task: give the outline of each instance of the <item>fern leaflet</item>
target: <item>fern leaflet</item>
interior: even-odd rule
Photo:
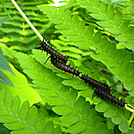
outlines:
[[[61,131],[59,127],[54,128],[53,122],[51,121],[46,121],[44,116],[42,114],[38,114],[38,112],[35,106],[30,107],[28,102],[24,102],[21,107],[19,96],[14,98],[14,100],[12,96],[4,91],[0,91],[0,122],[4,123],[4,126],[11,130],[12,130],[11,134],[20,134],[25,133],[30,134],[34,133],[35,134],[54,134],[61,133]]]
[[[134,51],[134,44],[133,46],[134,38],[134,28],[129,26],[130,22],[128,20],[124,20],[122,15],[120,11],[116,10],[113,5],[107,4],[99,0],[92,0],[94,1],[88,0],[78,0],[91,14],[91,16],[100,21],[96,22],[102,27],[106,29],[109,33],[110,32],[115,35],[117,40],[120,41],[120,44],[124,45],[126,48],[131,49]]]

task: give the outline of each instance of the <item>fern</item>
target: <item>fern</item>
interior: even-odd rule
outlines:
[[[122,13],[123,17],[129,20],[131,24],[130,24],[132,27],[134,22],[133,19],[134,21],[133,17],[134,13],[133,10],[134,4],[133,0],[131,1],[122,1],[118,0],[117,2],[115,1],[116,2],[112,1],[108,1],[111,3],[115,5],[116,5],[116,6],[121,13]]]
[[[65,35],[72,41],[80,48],[85,50],[91,48],[89,47],[94,47],[96,50],[97,54],[93,53],[90,54],[94,59],[99,61],[103,62],[116,77],[124,83],[125,88],[129,90],[131,95],[133,96],[134,86],[132,83],[133,83],[133,73],[134,73],[133,69],[133,65],[134,64],[130,63],[130,57],[126,55],[123,51],[124,50],[116,50],[115,45],[114,43],[110,43],[106,37],[102,38],[102,36],[100,32],[95,33],[93,32],[93,28],[92,26],[86,27],[84,24],[84,22],[78,20],[78,18],[75,14],[72,18],[71,15],[71,14],[69,10],[64,11],[64,8],[48,7],[40,6],[39,8],[45,12],[52,21],[53,23],[57,24],[56,27],[57,28],[59,29],[61,33]],[[123,62],[118,62],[119,60]],[[131,72],[128,70],[132,70]],[[125,66],[124,64],[125,61]],[[127,61],[127,65],[126,63]]]
[[[64,35],[69,39],[75,43],[78,47],[85,50],[91,48],[89,47],[93,47],[96,49],[96,53],[91,52],[90,55],[96,60],[100,61],[105,64],[112,73],[120,80],[124,83],[125,88],[127,88],[130,92],[128,93],[133,96],[134,87],[132,83],[133,79],[133,64],[130,63],[130,57],[125,54],[123,50],[116,50],[115,45],[114,43],[110,43],[106,37],[102,38],[102,36],[100,32],[95,33],[92,26],[88,26],[88,27],[85,26],[83,21],[79,21],[78,17],[76,15],[72,16],[71,17],[71,12],[68,10],[65,11],[65,8],[48,7],[40,6],[38,7],[50,18],[52,22],[56,24],[56,28]],[[126,132],[128,128],[123,129],[123,127],[121,127],[121,131],[124,131]],[[122,125],[121,122],[118,124]],[[121,61],[119,65],[119,60]],[[128,70],[132,70],[131,72]],[[127,61],[127,65],[126,63]]]
[[[21,107],[19,96],[14,98],[10,95],[4,91],[0,91],[0,122],[4,123],[4,126],[11,130],[12,130],[11,134],[20,134],[25,133],[30,134],[34,133],[35,134],[54,134],[61,133],[61,131],[59,127],[54,128],[53,122],[51,121],[46,121],[44,116],[38,112],[35,106],[30,107],[28,102],[24,102]]]
[[[68,127],[68,132],[72,133],[76,132],[77,133],[89,133],[90,128],[89,130],[88,126],[93,125],[94,120],[90,125],[89,122],[90,121],[93,115],[90,113],[93,113],[93,109],[91,110],[89,109],[90,105],[81,97],[77,97],[77,93],[76,90],[67,88],[67,87],[62,85],[62,79],[58,77],[49,70],[38,63],[35,59],[30,56],[22,55],[17,55],[18,58],[20,63],[24,69],[24,71],[29,77],[33,79],[33,81],[37,86],[38,84],[39,89],[38,89],[40,93],[46,102],[50,105],[54,106],[53,109],[57,114],[62,115],[61,120],[61,122],[65,124],[66,127]],[[121,126],[121,131],[125,132],[129,129],[128,127],[124,128],[122,123],[121,122],[124,122],[129,126],[128,122],[126,121],[130,114],[128,113],[124,116],[123,114],[125,110],[122,110],[122,108],[118,108],[112,105],[113,106],[104,103],[102,104],[98,104],[106,108],[105,110],[110,109],[107,111],[103,111],[107,113],[106,117],[111,118],[112,118],[114,123],[119,125],[120,128]],[[83,121],[86,117],[84,116],[88,115],[89,121],[88,119],[83,122]],[[76,82],[77,81],[71,81],[72,85],[74,84],[75,86]],[[99,108],[96,109],[100,112],[103,112]],[[87,111],[82,111],[85,109]],[[119,120],[120,120],[120,122],[116,122]],[[35,55],[39,55],[39,53]],[[68,82],[67,85],[69,86]],[[22,59],[23,56],[23,61]],[[28,62],[23,62],[26,61]],[[32,72],[30,71],[33,70]],[[44,73],[39,73],[42,72]],[[73,117],[74,119],[71,118]]]
[[[117,37],[115,37],[120,43],[120,44],[125,46],[126,48],[131,49],[134,51],[134,45],[133,47],[134,37],[134,28],[129,26],[130,22],[127,20],[123,19],[123,17],[120,11],[116,10],[113,5],[108,4],[110,5],[104,3],[99,0],[96,0],[92,1],[88,0],[83,1],[81,0],[77,0],[91,13],[90,15],[96,19],[100,21],[97,22],[97,24],[104,28],[109,32],[115,35]]]
[[[5,20],[1,27],[0,26],[0,31],[4,37],[5,36],[7,37],[0,39],[0,42],[3,42],[5,45],[8,41],[8,46],[9,46],[13,49],[21,50],[26,51],[29,49],[34,48],[33,42],[36,42],[37,44],[37,38],[34,34],[34,33],[30,28],[28,24],[27,24],[16,10],[11,1],[5,0],[3,1],[1,1],[1,2],[3,6],[0,7],[1,12],[0,14],[0,18],[5,19]],[[37,7],[35,5],[43,4],[44,2],[47,3],[45,0],[44,1],[40,1],[40,0],[35,3],[36,2],[22,2],[20,3],[22,8],[26,14],[33,23],[39,30],[40,34],[44,34],[44,32],[48,33],[51,31],[53,31],[53,28],[49,28],[52,26],[50,22],[49,24],[47,17],[39,12]],[[32,8],[32,13],[31,11]],[[44,27],[43,29],[41,28]],[[45,22],[45,26],[44,24]],[[49,36],[48,37],[49,39]]]
[[[4,2],[5,9],[1,4],[0,7],[2,13],[0,13],[0,18],[2,18],[0,22],[2,36],[0,45],[6,58],[11,63],[9,67],[0,54],[0,57],[3,61],[6,68],[0,66],[1,70],[0,77],[0,88],[6,91],[0,91],[0,122],[12,133],[53,133],[57,134],[61,133],[70,134],[74,133],[78,134],[107,133],[112,134],[118,131],[124,133],[133,133],[133,115],[124,108],[120,108],[113,104],[92,96],[94,90],[78,78],[60,70],[54,67],[49,60],[44,65],[44,63],[50,55],[46,55],[46,53],[34,49],[30,52],[29,50],[39,43],[36,36],[34,36],[28,25],[23,21],[19,14],[9,2],[10,1]],[[114,9],[114,16],[118,16],[118,12],[120,12],[122,23],[126,22],[126,18],[129,19],[128,25],[126,24],[123,30],[128,29],[133,26],[130,16],[132,17],[132,12],[127,14],[126,7],[120,7],[120,3],[107,2],[104,0],[99,1],[99,7],[103,6],[106,8],[101,8],[102,14],[98,14],[97,5],[97,0],[88,2],[93,3],[94,11],[88,11],[88,8],[83,4],[89,1],[80,1],[71,0],[68,4],[61,7],[54,7],[47,5],[40,5],[37,9],[36,5],[42,4],[44,2],[39,0],[38,2],[20,2],[19,4],[33,24],[38,28],[43,36],[45,32],[45,39],[48,39],[53,48],[65,55],[69,57],[68,65],[69,64],[74,67],[78,67],[77,69],[82,72],[97,80],[107,84],[117,91],[114,95],[118,97],[120,93],[124,98],[125,102],[133,105],[133,94],[134,88],[133,73],[133,52],[124,48],[120,50],[116,48],[118,38],[123,32],[121,28],[111,30],[109,27],[98,25],[95,23],[102,22],[101,17],[106,14],[105,20],[109,17],[106,13],[104,9],[110,10],[109,15],[113,13]],[[119,43],[124,45],[128,48],[127,42],[131,43],[130,38],[132,37],[127,37],[125,43],[123,39]],[[129,95],[123,90],[122,83],[128,91]],[[111,22],[111,19],[116,22],[114,17],[110,17],[107,22]],[[45,15],[37,10],[39,9],[45,13]],[[10,95],[15,96],[20,96],[14,98]],[[11,18],[7,17],[7,13]],[[28,100],[28,103],[23,101]],[[15,20],[14,23],[11,19]],[[12,72],[8,69],[11,68]],[[16,49],[20,51],[12,50]],[[1,128],[0,133],[2,133]]]
[[[37,86],[38,84],[39,89],[38,89],[40,93],[46,102],[50,105],[55,106],[51,109],[53,109],[53,111],[59,115],[63,115],[61,117],[61,123],[65,125],[63,126],[68,128],[67,129],[66,131],[70,133],[89,133],[94,131],[92,127],[88,127],[91,126],[93,126],[95,122],[98,127],[101,122],[102,121],[98,118],[94,109],[90,109],[90,106],[88,102],[87,103],[83,97],[78,97],[78,94],[76,90],[72,88],[70,89],[62,84],[62,79],[58,77],[48,69],[44,67],[36,61],[35,60],[35,59],[30,56],[19,55],[17,56],[18,58],[20,63],[24,69],[24,72],[28,74],[29,77],[33,79],[33,81]],[[102,133],[105,132],[105,133],[109,132],[105,129],[107,128],[103,125],[101,130],[99,130],[101,134]],[[97,129],[94,133],[98,133]],[[22,61],[24,61],[24,60],[28,62],[27,63]],[[35,66],[29,66],[30,64]],[[21,56],[24,59],[22,60]],[[33,70],[32,72],[29,70]],[[44,72],[42,73],[39,72]]]

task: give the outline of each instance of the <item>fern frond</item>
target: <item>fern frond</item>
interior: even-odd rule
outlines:
[[[54,67],[53,66],[49,61],[46,63],[45,62],[45,67],[50,69],[54,72],[56,72],[58,76],[62,78],[62,84],[67,85],[65,86],[70,86],[78,90],[83,90],[88,88],[88,85],[84,84],[83,81],[80,81],[79,78],[75,77],[68,73],[63,72],[63,71],[58,69]],[[46,55],[39,50],[33,50],[33,53],[37,61],[39,61],[44,67],[44,61],[45,61],[47,60],[49,56],[44,56]],[[45,75],[44,76],[45,78]]]
[[[93,32],[93,28],[92,27],[88,28],[86,28],[83,21],[79,21],[78,17],[75,14],[71,19],[71,12],[68,10],[64,11],[66,10],[63,8],[50,7],[44,6],[38,6],[40,9],[41,10],[50,18],[52,22],[56,24],[56,28],[60,30],[60,31],[63,35],[67,36],[68,39],[72,41],[76,44],[77,42],[77,46],[82,49],[86,50],[87,49],[91,46],[90,41],[90,34],[92,37]],[[51,11],[51,15],[50,13]],[[81,45],[82,44],[84,45]]]
[[[122,131],[124,133],[125,133],[130,129],[132,128],[129,126],[128,119],[130,115],[130,113],[128,112],[122,111],[122,109],[115,110],[114,107],[112,107],[106,104],[106,106],[105,103],[107,102],[103,102],[101,103],[96,106],[96,110],[99,112],[104,112],[104,116],[108,118],[112,118],[111,119],[114,124],[118,124],[120,126],[118,126],[121,132]],[[105,107],[103,106],[105,105]],[[124,113],[126,114],[123,114]]]
[[[121,12],[115,10],[114,6],[106,4],[105,3],[100,1],[101,0],[96,0],[92,1],[88,0],[77,0],[91,13],[90,15],[96,19],[99,20],[97,23],[98,24],[102,27],[106,29],[109,32],[115,35],[117,40],[120,41],[120,44],[124,45],[126,48],[131,49],[134,51],[134,45],[133,47],[134,37],[134,28],[129,26],[129,21],[123,19]]]
[[[0,14],[0,18],[8,18],[4,22],[0,28],[0,30],[3,36],[6,36],[8,39],[8,45],[10,45],[10,47],[14,49],[26,51],[29,47],[29,50],[34,47],[33,42],[38,42],[37,39],[37,37],[31,29],[27,23],[25,23],[23,19],[17,11],[11,2],[11,1],[6,0],[2,2],[3,4],[4,5],[0,7],[1,12]],[[45,3],[44,2],[44,1],[40,1],[36,2],[32,1],[33,2],[20,2],[21,7],[24,12],[28,17],[33,24],[38,28],[40,33],[43,34],[44,34],[44,32],[48,33],[50,30],[53,31],[52,27],[51,29],[51,24],[53,24],[49,22],[46,16],[39,12],[37,7],[35,6],[35,2],[37,5]],[[0,41],[4,43],[5,42],[1,39]],[[32,13],[31,11],[30,9],[32,9]],[[47,29],[49,28],[50,28],[48,31]],[[41,28],[44,27],[43,29]]]
[[[107,2],[111,3],[118,8],[118,10],[122,13],[123,17],[129,20],[130,21],[130,25],[133,26],[134,22],[133,16],[134,14],[133,7],[134,9],[134,1],[133,0],[129,1],[124,0],[126,1],[122,1],[118,0],[120,1],[109,1]]]
[[[55,132],[61,133],[61,131],[58,127],[56,128],[55,129],[52,121],[47,121],[43,115],[42,114],[38,114],[38,112],[35,106],[30,107],[28,102],[24,102],[21,106],[19,97],[15,97],[13,100],[13,97],[9,94],[4,91],[0,91],[0,122],[4,123],[4,126],[11,130],[12,130],[11,134],[20,134],[25,133],[29,134],[33,133],[38,134],[58,134]]]
[[[90,48],[91,47],[93,47],[97,50],[95,51],[99,54],[90,53],[90,54],[95,60],[100,61],[105,64],[108,68],[124,85],[127,90],[129,90],[131,95],[133,96],[134,86],[132,83],[133,83],[133,73],[134,73],[133,69],[133,65],[134,64],[130,63],[130,57],[126,55],[126,53],[121,50],[116,50],[116,47],[114,43],[108,42],[110,41],[106,38],[102,38],[102,36],[100,32],[96,32],[95,34],[93,27],[91,26],[86,27],[84,24],[84,22],[79,21],[78,17],[76,15],[72,16],[71,17],[71,12],[67,10],[65,11],[64,12],[64,8],[60,8],[44,6],[39,6],[39,7],[52,21],[52,22],[56,24],[56,28],[58,28],[63,35],[64,35],[73,42],[80,48],[86,50]],[[125,61],[127,61],[127,63],[125,66]],[[99,3],[94,3],[97,5],[100,3],[98,2]],[[131,72],[129,71],[130,69],[131,71]],[[118,62],[121,61],[120,63]]]
[[[33,82],[39,87],[38,92],[39,90],[40,94],[49,105],[54,106],[53,109],[58,115],[62,115],[61,119],[62,125],[63,123],[66,128],[67,126],[67,131],[71,133],[79,133],[83,131],[84,132],[90,132],[90,129],[88,128],[90,120],[92,117],[92,115],[89,108],[90,107],[89,103],[85,101],[83,97],[78,97],[77,91],[73,89],[71,89],[63,85],[62,84],[62,79],[56,76],[56,74],[51,72],[51,70],[44,67],[36,61],[33,57],[24,55],[17,55],[18,58],[21,65],[24,69],[24,72],[27,73],[28,76],[33,79]],[[89,114],[90,116],[89,120],[86,120],[86,118]],[[102,131],[106,130],[105,126],[102,127],[104,127]],[[99,117],[93,117],[96,118],[97,121]],[[100,121],[98,121],[98,126],[100,123]],[[23,61],[22,59],[21,57],[23,57]],[[28,62],[23,62],[26,61]]]
[[[38,90],[40,94],[49,105],[53,106],[53,111],[59,115],[61,115],[61,123],[65,125],[62,125],[67,128],[67,132],[72,133],[88,133],[93,132],[92,126],[95,124],[99,127],[99,126],[101,122],[96,113],[94,109],[90,109],[90,105],[88,102],[87,103],[83,97],[78,97],[78,91],[72,88],[67,87],[63,85],[62,84],[63,79],[60,78],[54,73],[49,69],[48,69],[34,59],[34,57],[20,54],[22,55],[17,55],[18,58],[21,65],[24,70],[24,71],[33,81],[39,87]],[[119,108],[113,105],[112,106],[107,103],[108,104],[103,104],[103,107],[109,108],[106,110],[110,112],[108,114],[107,112],[107,117],[111,118],[113,117],[118,118],[118,116],[120,120],[124,122],[124,121],[128,120],[129,116],[129,112],[128,114],[124,116],[123,112],[124,114],[125,109]],[[101,131],[107,133],[107,129],[103,126],[102,130],[98,130]],[[123,132],[128,130],[130,128],[124,129],[126,130],[121,129]],[[120,123],[122,122],[118,122],[118,125],[122,126],[124,125]],[[97,129],[95,133],[98,133]],[[70,83],[75,83],[75,81],[73,82]],[[127,126],[129,126],[128,123]]]
[[[16,22],[12,22],[8,19],[2,21],[2,28],[6,29],[1,29],[3,36],[7,32],[6,36],[0,39],[4,54],[8,59],[17,69],[17,70],[11,65],[11,67],[15,75],[14,77],[10,72],[2,70],[3,74],[1,72],[2,80],[0,87],[14,96],[20,96],[13,98],[7,93],[3,94],[0,90],[0,122],[6,126],[14,134],[24,133],[28,134],[29,133],[59,134],[63,133],[88,134],[105,134],[112,134],[120,130],[123,133],[133,133],[133,124],[131,124],[133,116],[130,117],[130,113],[124,109],[116,106],[108,102],[93,96],[93,90],[87,84],[83,83],[80,79],[54,67],[49,60],[44,64],[46,60],[50,55],[40,51],[41,50],[32,50],[32,54],[27,52],[29,55],[18,52],[12,49],[28,50],[40,42],[34,40],[36,39],[32,31],[28,29],[28,25],[23,22],[22,19],[11,4],[8,0],[5,7],[10,11],[5,14],[5,12],[0,13],[0,18],[4,17],[8,14]],[[130,51],[117,50],[114,43],[111,43],[111,35],[109,39],[100,34],[104,32],[102,31],[98,32],[100,27],[95,28],[91,25],[95,25],[96,20],[89,16],[87,11],[75,0],[71,0],[69,5],[59,8],[46,6],[37,6],[48,15],[48,18],[40,12],[40,15],[38,9],[35,5],[42,4],[43,0],[39,0],[36,2],[20,2],[19,4],[32,22],[35,21],[34,25],[39,29],[41,29],[42,34],[45,30],[45,39],[50,40],[50,44],[54,45],[53,47],[64,55],[69,56],[68,63],[73,67],[78,67],[77,69],[84,74],[88,74],[90,77],[100,81],[106,83],[114,89],[120,84],[119,79],[131,90],[131,95],[133,92],[133,64],[129,61],[134,58],[127,56]],[[131,96],[124,98],[126,103],[133,104]],[[2,76],[6,76],[12,82],[13,86],[11,86],[7,79]],[[121,88],[121,90],[116,89],[118,91],[122,94],[126,92]],[[30,108],[29,103],[31,105],[41,101],[41,103],[36,104]],[[52,24],[51,28],[52,21],[56,25],[57,31]],[[0,4],[0,8],[2,12],[4,7]],[[23,75],[17,71],[24,71]],[[15,32],[14,28],[21,29]],[[115,74],[114,78],[110,71]],[[39,100],[41,95],[43,101]],[[28,100],[30,102],[23,102],[24,100]],[[7,48],[5,45],[12,46]],[[8,27],[12,27],[13,29],[9,29]],[[29,81],[24,76],[25,74]],[[116,97],[119,95],[115,93]],[[104,116],[99,113],[102,112]],[[29,86],[30,83],[33,87]],[[116,126],[120,127],[119,130]],[[91,19],[91,24],[90,22],[89,18]],[[59,31],[61,34],[59,37]],[[114,79],[116,76],[118,79]]]

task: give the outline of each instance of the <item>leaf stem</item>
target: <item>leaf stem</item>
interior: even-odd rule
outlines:
[[[130,104],[126,104],[125,107],[127,110],[133,113],[134,113],[134,109],[130,108]]]
[[[20,8],[17,3],[13,0],[11,0],[11,1],[16,8],[22,16],[27,23],[28,23],[31,28],[39,38],[42,42],[43,41],[43,37],[41,35],[38,31],[29,20],[27,17]]]
[[[131,117],[130,117],[128,122],[129,124],[130,126],[134,118],[134,113],[132,113]]]

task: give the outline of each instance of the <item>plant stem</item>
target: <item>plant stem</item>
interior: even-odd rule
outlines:
[[[27,17],[20,8],[17,3],[13,0],[11,0],[11,1],[19,12],[27,23],[28,23],[31,28],[39,38],[42,42],[43,41],[43,37],[41,35],[38,31],[29,20]]]
[[[133,112],[128,122],[129,124],[130,126],[134,118],[134,114]]]
[[[131,105],[127,104],[126,103],[125,107],[127,110],[133,113],[134,113],[134,109],[133,109],[129,107]]]

